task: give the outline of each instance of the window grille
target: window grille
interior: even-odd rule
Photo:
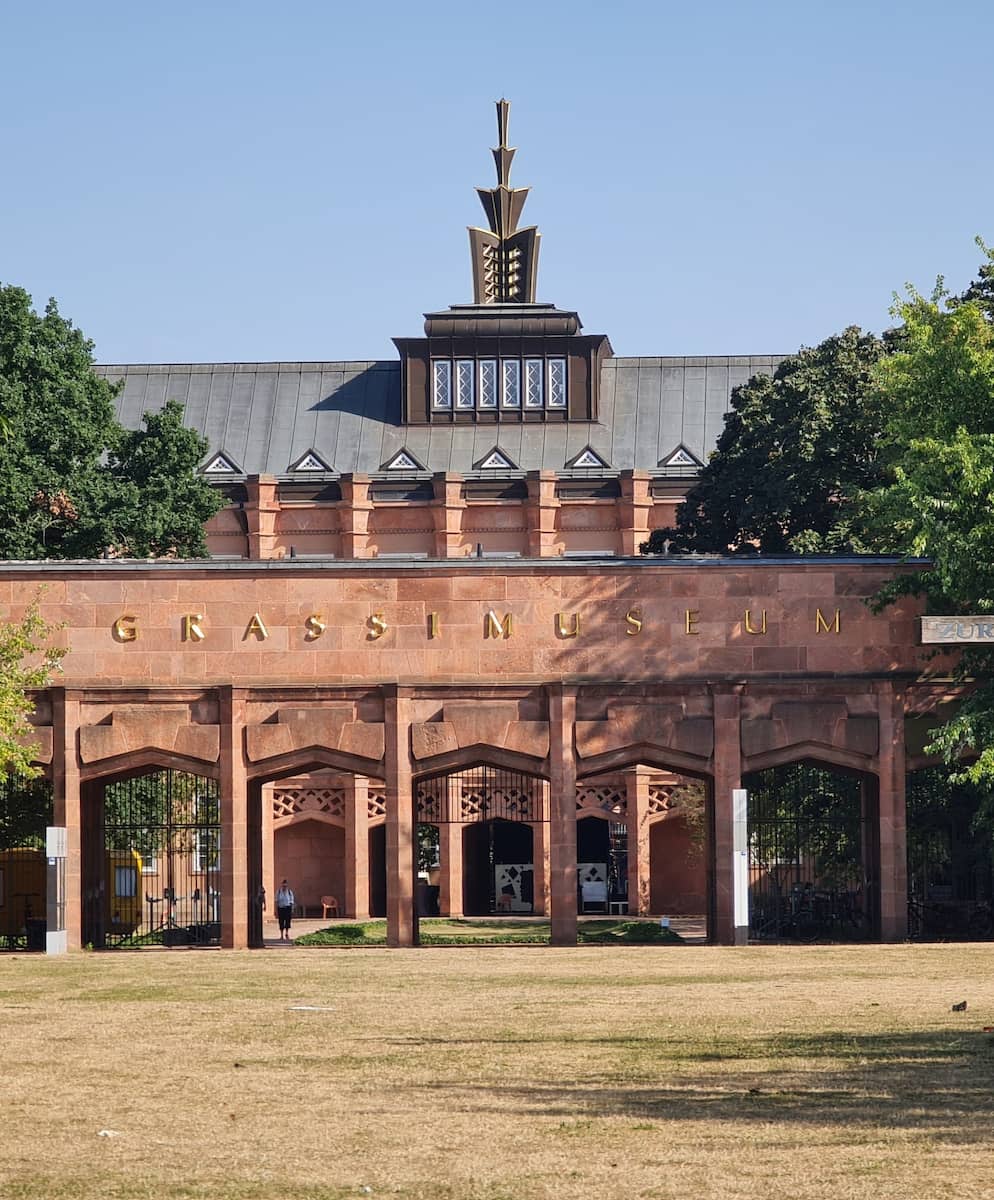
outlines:
[[[520,408],[521,404],[520,385],[520,362],[516,360],[504,360],[502,364],[503,380],[503,388],[502,403],[505,408]]]
[[[548,360],[548,383],[547,404],[550,409],[558,409],[565,408],[567,403],[567,384],[566,359],[556,358]]]
[[[544,364],[541,359],[527,359],[525,363],[525,408],[542,408],[544,401],[544,390],[543,386]]]
[[[447,360],[433,360],[433,406],[437,409],[451,409],[452,405],[451,372],[451,362]]]
[[[497,407],[497,360],[481,360],[479,364],[479,408],[484,409],[492,409]]]
[[[474,385],[475,363],[471,360],[459,360],[456,364],[456,409],[471,409],[475,406]]]

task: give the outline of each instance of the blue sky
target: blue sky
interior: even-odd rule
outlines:
[[[485,223],[473,188],[493,180],[494,99],[510,98],[514,184],[533,187],[524,216],[543,233],[538,298],[579,310],[587,332],[609,333],[616,353],[635,355],[782,353],[817,341],[848,324],[883,329],[893,292],[909,281],[929,290],[940,271],[954,290],[967,285],[981,259],[973,236],[994,242],[993,71],[994,5],[984,2],[672,3],[668,0],[480,4],[212,2],[56,3],[0,7],[0,67],[7,97],[0,139],[6,182],[0,193],[0,281],[26,286],[40,307],[49,295],[95,342],[99,362],[393,359],[390,335],[419,335],[422,312],[472,299],[466,225]]]

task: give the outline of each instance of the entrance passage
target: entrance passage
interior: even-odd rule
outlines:
[[[45,852],[46,826],[53,824],[53,791],[51,783],[43,778],[31,778],[0,772],[0,951],[23,950],[44,951],[46,947],[46,885],[47,863]]]
[[[531,914],[536,911],[535,848],[536,830],[542,830],[547,818],[544,780],[528,774],[481,764],[463,771],[423,778],[415,784],[416,816],[420,828],[439,827],[440,869],[452,881],[461,874],[461,911],[468,916]],[[444,835],[441,828],[462,825],[462,838]],[[458,865],[450,860],[453,855],[459,855]]]
[[[89,818],[84,829],[83,940],[97,950],[154,945],[172,947],[221,944],[220,807],[217,781],[170,769],[107,783],[90,797]]]
[[[909,908],[909,936],[925,940],[977,940],[994,938],[994,856],[992,842],[993,821],[990,789],[966,782],[951,781],[952,768],[936,767],[909,773],[906,787]]]
[[[869,859],[865,789],[859,777],[840,774],[821,767],[799,763],[778,767],[746,777],[742,782],[748,793],[750,937],[763,940],[861,940],[869,937],[873,926],[872,904],[876,871]]]

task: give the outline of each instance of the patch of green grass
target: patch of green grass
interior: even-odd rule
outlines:
[[[466,918],[426,918],[419,922],[420,942],[424,946],[549,944],[550,926],[547,920],[512,921]],[[578,930],[579,944],[622,945],[681,944],[683,940],[676,932],[653,921],[613,920],[581,921]],[[383,919],[352,924],[337,924],[297,938],[296,944],[306,946],[384,946],[386,942],[386,923]]]

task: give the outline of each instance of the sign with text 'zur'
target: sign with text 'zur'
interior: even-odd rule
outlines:
[[[994,643],[994,615],[949,617],[945,616],[921,617],[922,644],[937,643]]]

